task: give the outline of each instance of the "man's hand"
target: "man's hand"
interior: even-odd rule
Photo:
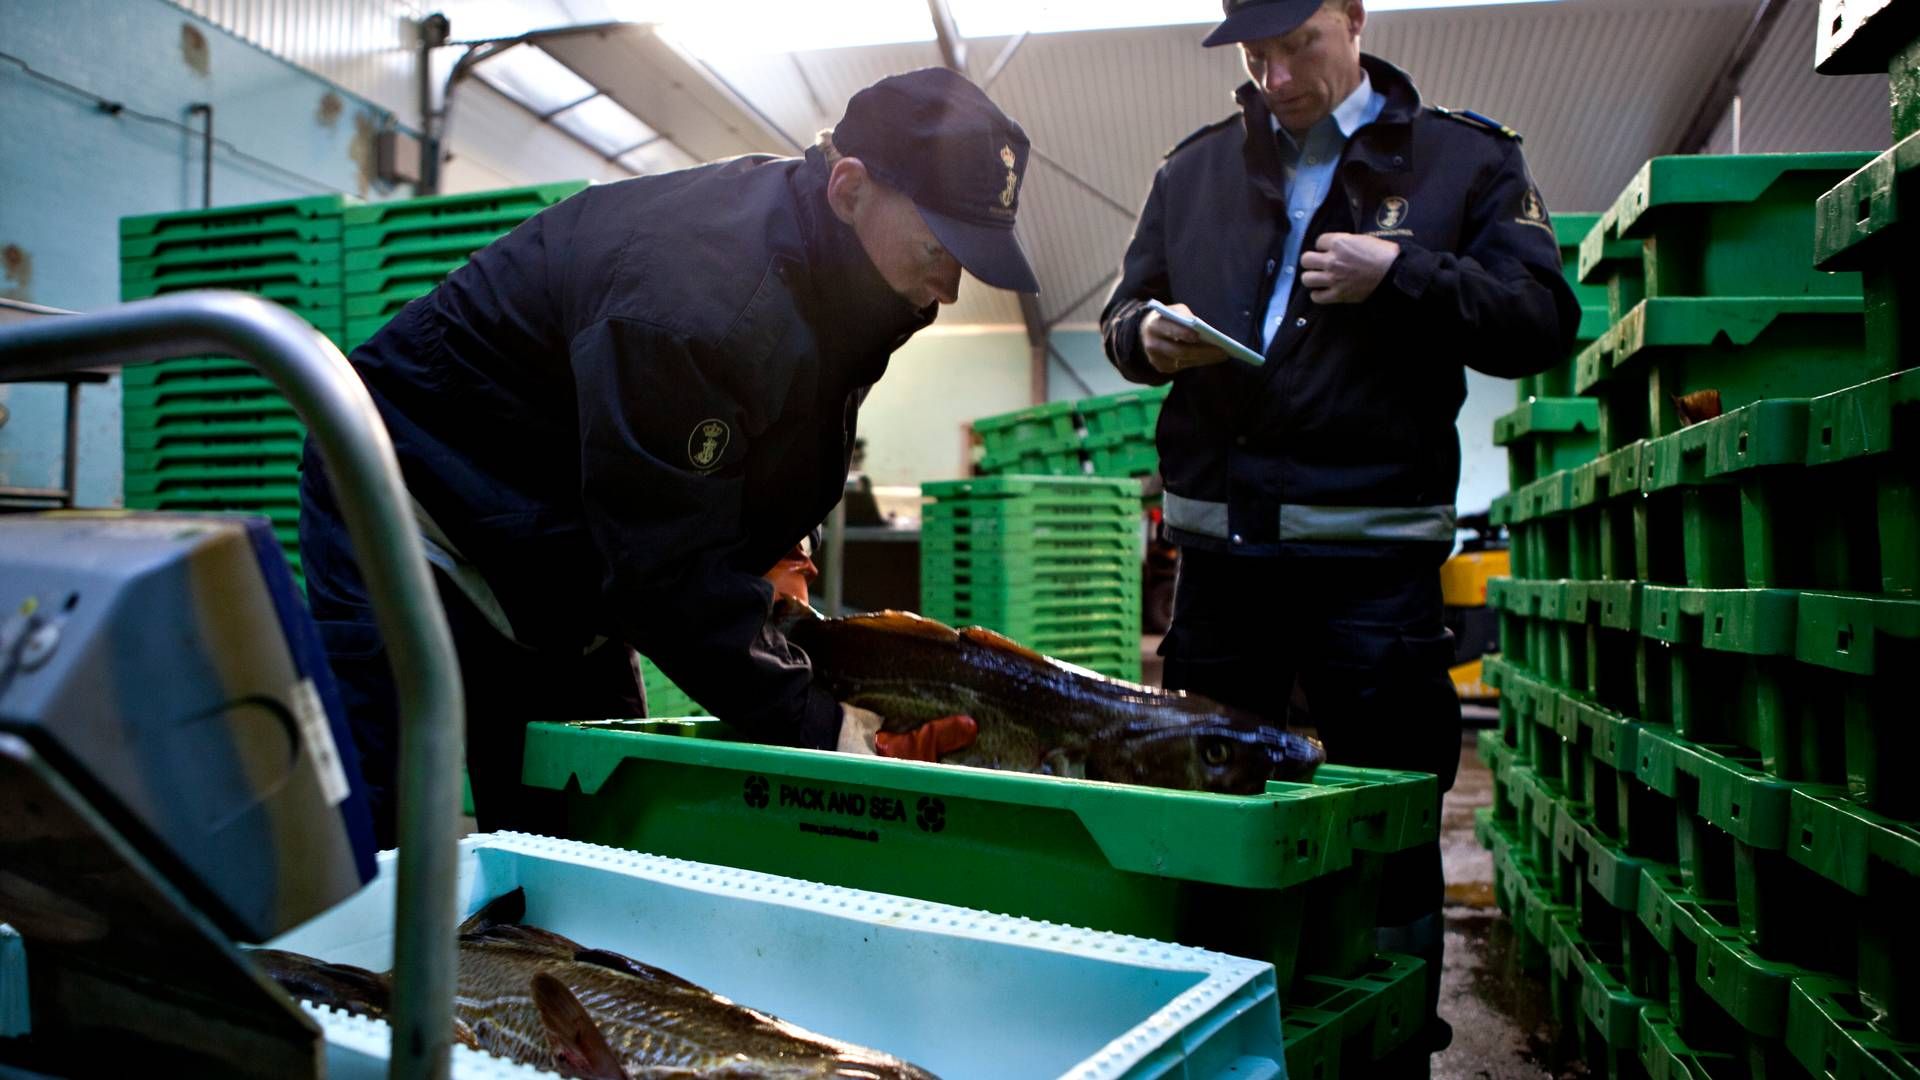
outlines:
[[[1302,253],[1300,264],[1303,271],[1299,282],[1309,290],[1310,299],[1317,304],[1359,303],[1368,299],[1382,282],[1398,256],[1400,249],[1397,243],[1381,238],[1354,234],[1329,232],[1319,236],[1314,251]]]
[[[1149,311],[1141,325],[1142,344],[1152,367],[1165,374],[1172,374],[1182,370],[1212,365],[1229,359],[1227,354],[1216,346],[1203,341],[1198,334],[1163,317],[1157,312]],[[1191,310],[1185,304],[1168,304],[1169,308],[1183,315],[1192,315]]]
[[[879,714],[863,708],[842,703],[842,723],[836,747],[841,752],[884,756],[899,759],[937,762],[940,757],[971,745],[977,736],[977,723],[970,717],[958,715],[934,719],[911,731],[897,734],[882,731],[883,719]]]
[[[972,744],[977,736],[977,725],[973,718],[961,714],[932,720],[911,731],[897,734],[881,731],[876,736],[878,753],[884,757],[931,762],[938,761],[943,755],[963,749]]]

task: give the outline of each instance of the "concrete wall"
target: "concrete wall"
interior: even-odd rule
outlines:
[[[6,296],[72,309],[99,308],[119,301],[118,218],[200,206],[202,142],[198,136],[133,114],[195,126],[187,108],[194,102],[212,103],[216,141],[212,192],[217,205],[338,192],[375,198],[385,194],[371,179],[371,138],[386,113],[159,0],[7,0],[0,50],[72,90],[30,76],[15,60],[0,62],[0,246],[7,274],[0,286]],[[0,485],[36,487],[58,486],[64,396],[57,387],[0,384],[0,398],[12,415],[0,430]],[[82,393],[78,495],[86,505],[116,505],[122,496],[118,380]],[[125,106],[117,116],[102,110],[99,98]]]

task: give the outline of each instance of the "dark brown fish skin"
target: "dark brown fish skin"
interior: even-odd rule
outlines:
[[[557,1053],[535,995],[535,975],[550,975],[575,997],[633,1079],[733,1080],[759,1076],[768,1080],[939,1080],[932,1073],[884,1053],[826,1037],[733,1002],[669,972],[616,953],[584,947],[557,933],[517,924],[524,910],[524,892],[517,888],[489,903],[460,926],[456,1010],[459,1042],[516,1062],[549,1069],[564,1075],[597,1078],[604,1072],[579,1072]],[[384,1017],[391,976],[287,953],[259,949],[253,954],[266,972],[298,996],[360,1015]]]
[[[956,631],[934,621],[899,612],[825,620],[804,605],[782,599],[775,620],[812,661],[815,681],[841,701],[879,713],[888,732],[909,731],[934,718],[958,714],[972,716],[981,729],[974,745],[941,760],[950,763],[1225,794],[1258,794],[1269,780],[1304,780],[1326,757],[1319,743],[1203,697],[1112,679],[1032,653],[978,628]]]

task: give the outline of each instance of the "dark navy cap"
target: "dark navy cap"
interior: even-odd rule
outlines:
[[[886,78],[854,94],[831,139],[842,155],[859,159],[879,180],[909,196],[936,237],[966,270],[986,284],[1019,292],[1038,293],[1038,282],[1013,231],[1019,191],[1026,174],[1030,144],[1022,129],[968,79],[946,68],[928,68]]]
[[[1301,25],[1323,5],[1324,0],[1224,0],[1223,7],[1226,18],[1201,43],[1207,47],[1252,41],[1285,35]]]

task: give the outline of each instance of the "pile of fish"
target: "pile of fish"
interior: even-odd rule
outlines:
[[[1275,726],[1255,716],[1196,695],[1117,680],[1039,654],[979,626],[958,630],[911,613],[889,611],[836,619],[821,618],[809,605],[782,597],[774,621],[812,660],[815,681],[838,700],[880,714],[885,732],[906,732],[939,717],[967,715],[979,725],[975,743],[940,760],[949,763],[1187,790],[1234,794],[1260,794],[1269,780],[1304,780],[1326,759],[1319,741]]]
[[[559,934],[523,924],[525,893],[517,889],[490,902],[459,927],[455,1041],[512,1061],[588,1080],[743,1080],[938,1080],[933,1074],[884,1053],[822,1036],[729,1000],[666,971],[613,952],[585,947]],[[391,992],[391,975],[265,948],[248,955],[291,995],[357,1015],[386,1020]]]

